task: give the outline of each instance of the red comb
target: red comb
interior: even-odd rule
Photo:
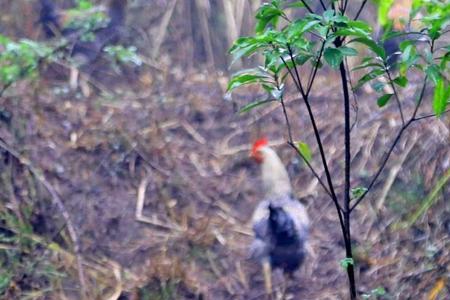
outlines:
[[[261,138],[257,140],[256,140],[253,145],[252,149],[252,153],[256,153],[256,152],[260,147],[267,146],[268,144],[268,139],[266,138]]]

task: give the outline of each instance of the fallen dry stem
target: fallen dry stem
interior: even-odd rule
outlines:
[[[80,252],[80,248],[79,239],[74,226],[71,220],[71,218],[63,202],[59,196],[56,190],[48,181],[44,176],[41,171],[36,168],[29,160],[25,158],[1,140],[0,141],[0,147],[9,153],[19,161],[22,165],[26,166],[29,170],[35,177],[45,188],[50,194],[53,202],[58,208],[63,217],[68,229],[69,235],[72,241],[75,255],[77,263],[78,275],[81,291],[82,299],[87,299],[87,292],[86,283],[83,266],[83,258]]]

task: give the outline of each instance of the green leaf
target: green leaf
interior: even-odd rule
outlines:
[[[379,0],[378,2],[377,0],[378,8],[378,23],[382,26],[388,25],[387,24],[389,19],[388,18],[388,14],[391,7],[394,2],[394,0]]]
[[[441,76],[437,82],[436,86],[435,86],[433,102],[433,110],[435,114],[439,117],[443,114],[450,99],[448,99],[448,93],[446,92],[444,80]]]
[[[415,45],[410,44],[405,47],[404,48],[402,54],[402,61],[405,62],[409,62],[413,60],[415,60],[416,54],[416,49]]]
[[[293,2],[287,5],[287,7],[292,8],[300,8],[305,7],[304,3],[301,1],[296,1],[294,2]]]
[[[400,76],[396,78],[392,81],[396,84],[402,87],[406,87],[407,83],[408,83],[408,79],[404,76]]]
[[[235,89],[240,86],[255,83],[266,83],[270,84],[270,78],[268,75],[258,72],[258,70],[254,69],[248,69],[250,70],[245,70],[233,76],[229,82],[227,89],[227,92],[231,91]]]
[[[439,80],[441,77],[438,66],[434,64],[428,66],[425,71],[427,75],[434,84],[437,85]]]
[[[324,52],[324,56],[325,60],[332,68],[337,69],[342,61],[344,56],[343,56],[342,52],[335,48],[333,48],[329,47],[331,48],[326,48]]]
[[[302,36],[305,32],[311,31],[316,25],[320,24],[320,20],[310,19],[300,19],[296,21],[287,26],[285,30],[287,38],[292,41],[294,38],[297,39]]]
[[[342,28],[344,29],[339,29],[333,34],[336,36],[355,36],[361,38],[368,38],[370,34],[360,29],[354,28]]]
[[[274,99],[268,99],[266,100],[261,100],[252,102],[246,105],[239,110],[239,113],[245,113],[250,111],[254,109],[255,108],[268,103],[275,101]]]
[[[385,106],[390,99],[393,95],[394,94],[385,94],[383,95],[377,99],[377,104],[380,108],[381,107]]]
[[[268,24],[272,24],[273,27],[276,27],[278,20],[280,16],[284,15],[284,12],[278,7],[277,2],[272,1],[272,3],[266,3],[262,4],[257,13],[256,16],[257,21],[255,30],[257,34],[261,33],[264,31]]]
[[[364,37],[359,37],[361,38],[356,38],[350,41],[349,43],[356,42],[364,44],[372,51],[384,60],[386,59],[386,55],[385,51],[383,47],[379,45],[374,41],[370,38]]]
[[[9,39],[7,36],[0,34],[0,45],[7,45],[5,44],[11,43],[10,37]]]
[[[372,30],[371,26],[367,23],[363,21],[357,20],[350,20],[348,23],[349,26],[354,29],[358,29],[369,34],[373,31]]]
[[[362,299],[368,299],[366,300],[375,299],[380,299],[377,297],[384,296],[387,294],[385,289],[383,287],[379,287],[377,288],[372,290],[368,293],[364,293],[362,296]]]
[[[310,162],[312,159],[312,153],[310,148],[308,144],[300,141],[296,143],[297,148],[300,153],[307,162]]]
[[[363,187],[356,187],[351,189],[352,199],[356,199],[362,196],[367,190],[367,188]]]
[[[258,39],[254,37],[242,37],[237,39],[231,48],[230,47],[229,53],[232,54],[233,58],[231,65],[236,61],[242,57],[245,56],[249,56],[251,55],[260,49],[268,46],[268,44],[265,39],[261,37],[262,38]]]
[[[369,67],[373,67],[382,71],[383,72],[384,72],[383,70],[384,66],[382,64],[376,63],[372,63],[369,61],[367,62],[362,64],[358,66],[357,66],[350,71],[360,70],[358,69],[364,69]]]
[[[355,87],[356,90],[366,83],[384,74],[384,70],[380,69],[375,69],[366,74],[361,78],[359,80],[356,86]]]
[[[323,12],[323,18],[326,23],[331,21],[331,20],[334,16],[335,15],[335,11],[330,9]]]
[[[357,56],[358,54],[358,53],[356,49],[344,46],[340,47],[337,49],[345,56]]]
[[[363,38],[370,38],[371,36],[372,29],[367,23],[360,21],[351,21],[351,20],[346,22],[338,24],[338,25],[342,25],[342,27],[338,26],[338,30],[333,34],[336,36],[353,36]]]
[[[379,81],[377,81],[373,84],[372,85],[373,89],[377,92],[382,92],[384,88],[386,85],[386,83]]]
[[[345,269],[349,269],[348,268],[351,264],[352,266],[354,265],[354,261],[353,258],[345,257],[347,258],[342,259],[340,262],[341,267]]]
[[[91,9],[93,5],[90,1],[84,0],[80,0],[78,4],[78,8],[81,10],[84,10]]]
[[[313,55],[297,55],[295,58],[295,63],[298,65],[302,65],[306,63],[307,61],[313,57]]]

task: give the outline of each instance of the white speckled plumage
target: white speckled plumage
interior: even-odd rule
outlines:
[[[265,195],[264,200],[257,205],[252,217],[252,221],[255,238],[251,246],[250,251],[252,257],[262,262],[267,261],[271,263],[273,267],[279,267],[288,272],[294,271],[302,262],[305,255],[305,244],[308,238],[309,224],[309,219],[305,207],[297,199],[292,196],[292,190],[288,174],[282,162],[274,150],[267,146],[262,146],[257,149],[261,164],[262,180]],[[280,240],[270,222],[270,208],[279,210],[292,221],[293,226],[289,227],[289,237],[285,236],[283,241]]]
[[[289,195],[267,198],[258,204],[253,214],[252,219],[253,229],[255,236],[255,238],[251,246],[251,256],[257,259],[261,260],[270,255],[270,251],[274,248],[273,241],[269,228],[269,205],[283,208],[292,219],[295,225],[296,233],[302,242],[299,247],[304,248],[304,243],[308,240],[309,224],[309,219],[305,207],[297,199],[293,198]]]

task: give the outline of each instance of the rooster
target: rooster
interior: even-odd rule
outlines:
[[[252,218],[253,229],[255,237],[250,249],[251,256],[261,262],[263,266],[264,280],[266,291],[269,295],[272,291],[271,276],[271,269],[280,268],[285,274],[292,275],[300,267],[304,259],[306,251],[305,246],[308,238],[309,220],[305,207],[293,196],[290,180],[287,172],[282,162],[274,150],[269,147],[267,139],[260,139],[255,142],[252,148],[251,157],[261,165],[262,179],[262,183],[265,195],[264,199],[257,205]]]

